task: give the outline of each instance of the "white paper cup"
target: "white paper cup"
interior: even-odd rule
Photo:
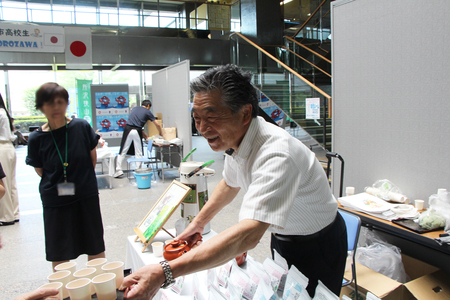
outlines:
[[[94,259],[87,262],[86,265],[89,268],[96,268],[97,271],[96,272],[94,276],[102,274],[103,272],[101,268],[107,261],[107,259],[105,258],[96,258],[98,259]]]
[[[93,279],[96,275],[97,269],[95,268],[85,268],[77,271],[73,274],[73,278],[76,279],[84,278]],[[95,289],[92,283],[90,285],[91,290],[91,294],[93,294],[95,293]]]
[[[70,271],[72,275],[76,270],[76,262],[66,262],[64,263],[59,264],[54,268],[55,272],[66,270]],[[70,278],[73,279],[73,277]]]
[[[120,261],[115,261],[117,262],[113,262],[107,263],[102,266],[102,270],[106,273],[113,273],[117,276],[115,278],[116,289],[118,289],[121,285],[124,278],[124,274],[123,269],[124,263]]]
[[[163,249],[164,245],[163,242],[155,242],[150,245],[152,245],[153,255],[157,257],[161,257],[163,254]]]
[[[170,240],[166,240],[165,243],[165,245],[167,245],[173,241],[175,240],[171,239]]]
[[[38,289],[49,288],[53,288],[58,290],[60,292],[55,296],[52,297],[57,297],[59,299],[63,299],[63,283],[61,282],[52,282],[43,285],[38,288]]]
[[[65,286],[68,283],[72,280],[72,276],[71,272],[67,270],[62,270],[64,271],[58,271],[49,275],[47,278],[47,279],[50,283],[55,282],[61,282],[63,285],[62,289],[63,297],[64,298],[68,297],[69,295],[67,290]]]
[[[116,276],[114,273],[104,273],[93,277],[92,282],[95,288],[98,300],[113,300],[117,299],[116,286],[115,280]]]
[[[81,278],[72,281],[67,284],[66,285],[66,289],[68,290],[70,297],[71,300],[90,300],[91,298],[91,293],[90,288],[91,280],[87,278]]]
[[[424,202],[424,200],[420,200],[418,199],[416,200],[415,201],[415,208],[420,211],[421,210],[423,210]]]
[[[346,196],[350,196],[355,194],[355,187],[352,187],[348,186],[350,187],[346,187]]]

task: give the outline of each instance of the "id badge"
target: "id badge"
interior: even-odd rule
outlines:
[[[68,182],[63,182],[65,183],[60,183],[57,185],[58,195],[59,196],[70,196],[75,195],[75,187],[74,183]]]

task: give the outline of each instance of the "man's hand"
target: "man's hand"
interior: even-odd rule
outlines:
[[[50,288],[42,288],[36,290],[20,296],[14,299],[17,300],[62,300],[59,298],[55,296],[58,295],[59,291],[58,289]],[[56,297],[51,297],[54,296]]]
[[[159,290],[161,285],[165,280],[165,276],[161,265],[157,264],[153,264],[141,268],[124,279],[120,288],[118,289],[123,290],[128,288],[128,291],[125,292],[124,299],[147,300],[153,298]]]
[[[199,226],[194,223],[196,222],[191,222],[185,230],[178,236],[174,239],[177,240],[182,241],[186,241],[190,248],[195,248],[195,247],[200,245],[202,241],[202,234],[204,230],[204,228]]]

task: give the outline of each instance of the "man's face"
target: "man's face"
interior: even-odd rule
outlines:
[[[237,114],[233,114],[231,110],[222,103],[221,98],[221,94],[217,89],[209,92],[200,92],[195,94],[193,105],[193,115],[196,127],[200,134],[207,139],[209,146],[215,151],[224,151],[230,148],[237,149],[246,131],[251,120],[251,105],[243,107]]]

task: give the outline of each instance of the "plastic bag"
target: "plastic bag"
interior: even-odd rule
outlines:
[[[404,195],[401,190],[397,186],[387,179],[382,179],[384,180],[379,180],[374,183],[371,187],[366,187],[365,192],[373,195],[384,200],[389,201],[400,203],[409,203],[409,198]]]
[[[429,197],[429,207],[434,210],[445,218],[446,222],[444,230],[449,232],[450,228],[450,194],[449,192],[446,192],[442,193],[438,194],[440,195],[434,194]]]
[[[444,217],[433,209],[430,209],[420,214],[419,219],[419,225],[424,228],[427,229],[434,229],[442,227],[444,227],[446,223],[446,221]]]
[[[401,253],[399,248],[386,242],[377,234],[364,228],[361,228],[361,236],[365,237],[365,241],[361,241],[366,245],[363,247],[358,247],[356,253],[356,261],[373,270],[399,282],[404,283],[410,280],[406,273],[402,262]]]

